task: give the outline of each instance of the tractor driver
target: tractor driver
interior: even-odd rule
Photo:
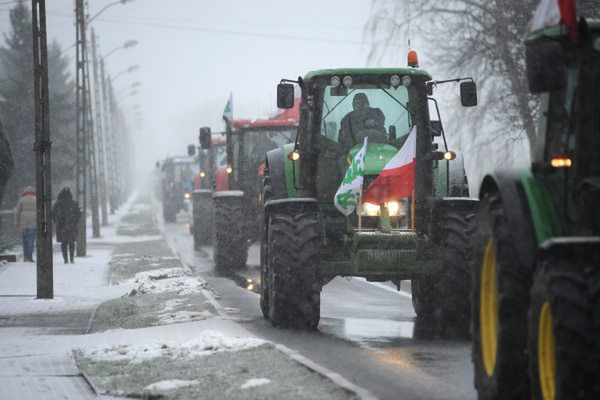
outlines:
[[[368,98],[365,93],[357,93],[353,98],[353,111],[350,111],[347,115],[342,118],[339,138],[339,142],[344,154],[347,154],[351,148],[358,144],[362,144],[365,137],[369,136],[369,142],[376,143],[385,143],[387,139],[386,131],[384,125],[385,121],[385,117],[381,109],[370,107]]]

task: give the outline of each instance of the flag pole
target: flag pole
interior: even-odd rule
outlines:
[[[358,213],[358,229],[360,233],[362,230],[362,190],[359,194],[359,201],[357,209]]]

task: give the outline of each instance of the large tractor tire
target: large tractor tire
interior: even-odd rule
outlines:
[[[469,337],[470,309],[470,292],[471,276],[469,267],[467,263],[468,247],[468,221],[473,215],[464,215],[458,212],[448,212],[445,217],[439,250],[440,266],[439,273],[435,276],[427,276],[411,281],[413,307],[417,316],[417,322],[436,336],[445,338],[464,339]]]
[[[267,261],[269,313],[269,318],[273,326],[283,328],[316,329],[320,318],[320,295],[321,285],[318,270],[320,246],[320,226],[317,211],[296,210],[292,215],[275,211],[268,214],[268,244]]]
[[[531,266],[523,265],[518,261],[514,238],[511,233],[513,229],[509,224],[503,204],[498,194],[494,192],[485,195],[480,204],[480,210],[474,220],[473,251],[470,260],[472,275],[472,357],[475,373],[475,385],[480,399],[525,399],[530,397],[527,351],[527,314],[532,276]]]
[[[202,245],[206,245],[211,243],[213,238],[213,207],[212,192],[208,190],[204,191],[194,191],[193,196],[193,226],[194,248],[199,250]]]
[[[261,199],[262,205],[260,227],[260,276],[261,282],[260,286],[261,290],[260,295],[260,307],[264,318],[269,319],[269,292],[267,267],[268,263],[267,257],[268,249],[268,240],[269,220],[265,205],[267,201],[272,198],[272,185],[269,171],[267,166],[263,175]]]
[[[175,211],[174,207],[167,203],[168,204],[163,204],[163,218],[166,223],[172,223],[176,222],[176,216],[177,212]]]
[[[214,204],[214,243],[213,254],[216,273],[223,276],[231,276],[235,271],[240,270],[246,266],[248,251],[248,247],[247,236],[244,229],[244,220],[245,216],[242,215],[242,208],[243,196],[221,196],[213,198]]]
[[[592,311],[586,283],[586,265],[576,262],[567,262],[556,259],[551,259],[544,262],[536,272],[531,293],[531,302],[529,314],[529,369],[533,399],[547,400],[580,399],[600,399],[599,393],[594,393],[598,364],[593,363],[593,351],[594,345],[591,316]]]
[[[470,337],[470,301],[471,275],[467,260],[469,247],[468,231],[469,227],[469,221],[473,216],[472,214],[466,215],[456,212],[447,212],[445,219],[442,244],[440,249],[441,265],[439,276],[436,280],[436,292],[435,311],[436,331],[438,335],[445,338],[466,339]]]

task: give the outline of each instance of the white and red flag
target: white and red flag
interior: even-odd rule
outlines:
[[[527,26],[527,31],[531,32],[548,27],[556,26],[562,23],[567,27],[571,37],[574,41],[578,40],[577,20],[576,9],[576,0],[541,0],[536,9],[532,18]]]
[[[371,183],[363,194],[362,201],[366,203],[379,204],[384,202],[393,201],[403,198],[411,197],[414,190],[415,183],[416,133],[416,126],[414,126],[410,132],[405,142],[402,147],[394,157],[387,163],[378,177]]]

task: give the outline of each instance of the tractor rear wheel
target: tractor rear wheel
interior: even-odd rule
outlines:
[[[248,245],[244,228],[244,217],[241,212],[242,208],[242,196],[231,197],[218,197],[214,198],[214,241],[213,256],[215,264],[215,270],[219,275],[228,276],[232,275],[235,271],[244,268],[246,264],[248,251]]]
[[[320,318],[320,295],[321,285],[318,272],[320,245],[320,226],[317,212],[300,210],[291,215],[280,212],[273,212],[268,214],[268,244],[267,261],[269,313],[269,318],[273,326],[284,328],[293,328],[316,329]]]
[[[260,277],[261,281],[260,288],[260,307],[264,318],[269,319],[269,292],[267,266],[268,264],[267,256],[268,250],[268,240],[269,220],[266,208],[266,202],[272,198],[272,185],[268,165],[264,171],[262,183],[262,194],[261,196],[262,212],[260,224]]]
[[[519,263],[515,242],[501,198],[497,192],[486,193],[480,204],[480,210],[473,222],[475,227],[472,239],[472,253],[469,258],[472,274],[472,307],[471,311],[473,340],[472,357],[475,373],[475,385],[480,399],[529,398],[530,384],[527,378],[527,314],[532,276],[531,266]]]
[[[471,278],[469,268],[467,264],[468,242],[468,221],[472,216],[450,211],[445,217],[439,250],[441,267],[438,275],[432,276],[425,276],[419,279],[411,281],[413,307],[417,316],[417,321],[427,330],[431,331],[433,335],[446,338],[469,338],[469,325],[470,305],[469,294]]]
[[[586,266],[581,263],[550,259],[543,263],[536,272],[531,293],[531,302],[529,314],[529,356],[530,378],[534,399],[598,399],[598,393],[593,393],[593,386],[596,382],[597,364],[593,363],[593,352],[589,350],[594,347],[592,325],[590,317],[592,311],[586,283]]]
[[[471,277],[467,262],[468,248],[468,226],[472,215],[466,215],[456,212],[448,212],[445,219],[441,252],[441,269],[439,277],[436,281],[435,310],[436,331],[439,336],[446,338],[467,339],[469,335],[470,315],[470,299]]]
[[[193,225],[194,247],[195,249],[199,249],[201,245],[211,244],[213,234],[213,226],[212,193],[203,194],[195,193],[193,195]]]

